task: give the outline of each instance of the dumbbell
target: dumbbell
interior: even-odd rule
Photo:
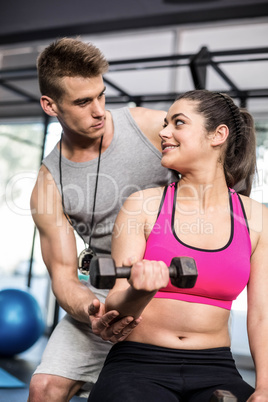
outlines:
[[[90,282],[94,287],[102,289],[111,289],[114,285],[117,278],[129,278],[131,273],[131,267],[116,267],[113,258],[106,256],[102,257],[94,256],[90,263]],[[196,282],[198,274],[195,261],[193,258],[187,257],[174,257],[169,268],[169,273],[172,285],[181,288],[193,288]]]
[[[223,390],[215,390],[209,402],[237,402],[237,399],[231,392]]]

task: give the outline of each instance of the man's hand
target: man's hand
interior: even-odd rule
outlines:
[[[94,299],[88,310],[92,328],[93,333],[100,336],[104,340],[114,343],[124,340],[141,321],[141,317],[134,320],[133,317],[124,317],[117,320],[119,313],[114,310],[105,313],[105,306],[98,299]]]

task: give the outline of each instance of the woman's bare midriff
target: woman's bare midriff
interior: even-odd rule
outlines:
[[[132,332],[126,340],[156,345],[163,347],[179,349],[205,349],[230,346],[230,340],[228,328],[229,310],[209,305],[192,303],[169,299],[154,298],[142,313],[142,321]]]

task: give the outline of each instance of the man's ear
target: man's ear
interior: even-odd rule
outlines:
[[[229,128],[224,124],[222,124],[218,126],[214,133],[212,137],[211,145],[214,146],[218,146],[224,144],[229,134]]]
[[[55,103],[52,98],[51,98],[47,96],[43,95],[42,97],[41,95],[40,102],[41,106],[45,113],[49,115],[50,116],[57,116],[57,107]]]

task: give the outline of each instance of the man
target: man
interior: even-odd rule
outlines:
[[[176,179],[175,174],[161,166],[160,139],[158,135],[163,123],[165,112],[139,108],[125,108],[109,111],[105,110],[105,88],[102,75],[108,70],[108,63],[99,50],[91,44],[86,44],[78,40],[63,38],[49,45],[40,55],[37,63],[41,95],[41,105],[45,113],[58,119],[62,127],[61,141],[43,161],[31,199],[32,216],[39,230],[43,258],[51,278],[52,288],[59,304],[68,313],[57,326],[49,340],[41,362],[33,376],[30,385],[29,402],[64,402],[69,400],[77,393],[85,397],[96,379],[112,343],[123,340],[140,321],[129,317],[116,321],[118,313],[114,311],[105,314],[103,303],[108,292],[93,288],[88,282],[80,281],[77,274],[77,251],[74,229],[86,243],[85,253],[110,254],[113,225],[117,214],[127,196],[135,191],[148,187],[163,185]],[[86,265],[82,256],[79,265]]]

